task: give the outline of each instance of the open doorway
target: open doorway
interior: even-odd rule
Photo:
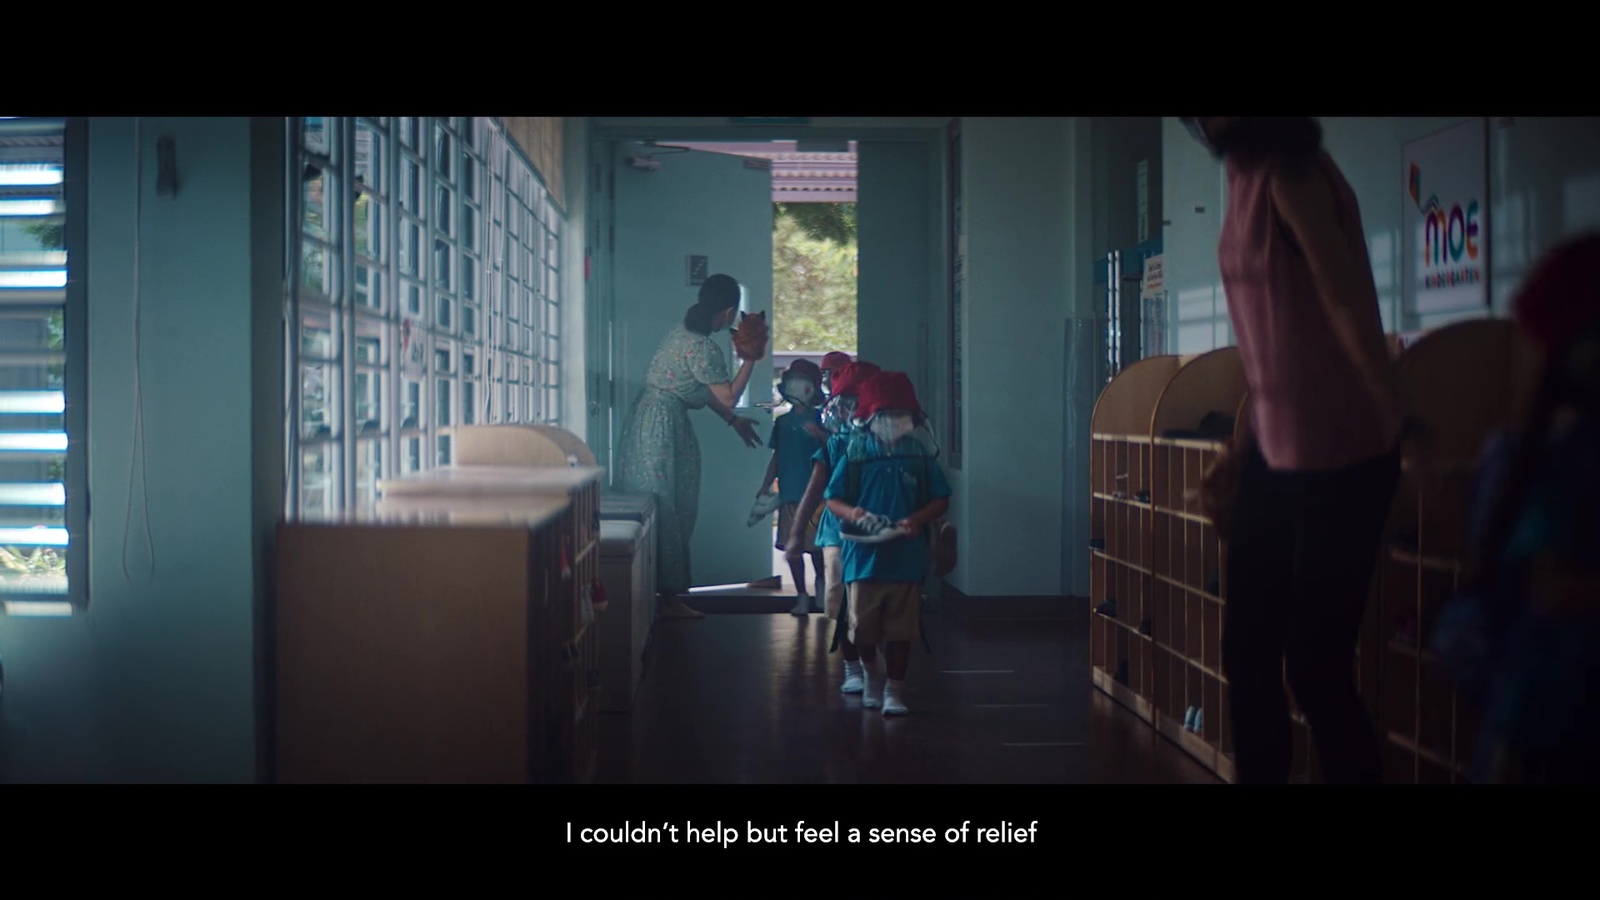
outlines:
[[[853,141],[819,144],[812,142],[777,141],[737,143],[677,143],[697,150],[745,157],[771,168],[773,191],[773,271],[771,368],[767,396],[755,401],[780,416],[791,409],[780,390],[783,371],[802,358],[819,364],[826,353],[837,350],[855,356],[857,347],[859,251],[857,236],[857,146]],[[788,597],[796,593],[790,567],[777,547],[778,516],[774,514],[768,524],[773,540],[771,578],[760,585]],[[808,581],[817,576],[807,565]]]

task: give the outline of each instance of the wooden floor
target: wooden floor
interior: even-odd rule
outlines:
[[[599,781],[617,783],[1219,783],[1212,775],[1090,685],[1086,615],[1069,619],[975,619],[937,612],[925,616],[933,653],[915,648],[905,698],[912,715],[896,720],[862,708],[859,697],[841,695],[842,661],[828,651],[832,626],[817,614],[801,620],[782,612],[793,602],[769,594],[744,600],[735,596],[695,597],[692,604],[715,612],[701,620],[663,620],[655,630],[635,713],[603,715]]]

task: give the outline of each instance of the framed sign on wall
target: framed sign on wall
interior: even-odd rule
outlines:
[[[1405,329],[1413,329],[1439,317],[1473,313],[1486,314],[1492,305],[1489,284],[1490,247],[1488,149],[1488,119],[1476,118],[1403,145],[1402,309]]]

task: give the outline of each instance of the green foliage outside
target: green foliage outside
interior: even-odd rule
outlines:
[[[859,265],[855,204],[780,204],[775,204],[774,233],[773,350],[781,352],[824,352],[838,349],[854,355],[857,344],[857,282]]]

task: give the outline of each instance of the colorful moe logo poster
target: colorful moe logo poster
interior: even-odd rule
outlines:
[[[1476,118],[1404,145],[1403,308],[1408,320],[1458,312],[1480,313],[1489,307],[1488,123],[1486,118]]]

